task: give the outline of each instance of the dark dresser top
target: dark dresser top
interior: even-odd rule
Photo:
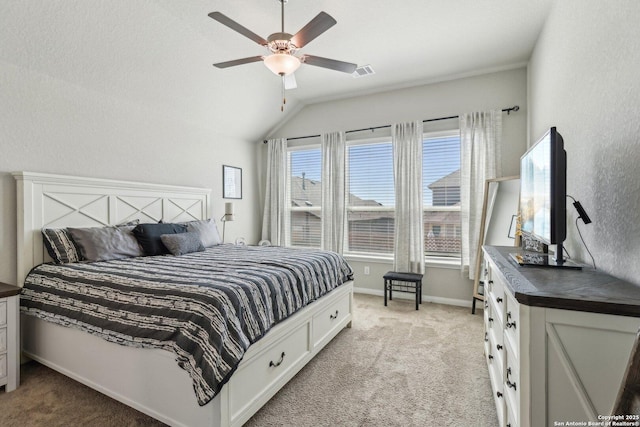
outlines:
[[[20,294],[21,290],[22,289],[16,286],[10,285],[0,282],[0,298],[4,298]]]
[[[640,317],[640,286],[627,282],[586,266],[581,270],[546,268],[531,266],[520,266],[509,257],[510,253],[517,252],[520,248],[512,247],[484,246],[484,250],[497,266],[505,278],[508,289],[514,296],[518,302],[524,305],[618,315]]]

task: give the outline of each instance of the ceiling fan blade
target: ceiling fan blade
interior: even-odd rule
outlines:
[[[310,65],[326,68],[347,73],[353,73],[357,67],[357,64],[350,63],[317,56],[309,55],[304,55],[303,62]]]
[[[297,84],[294,72],[290,74],[284,76],[284,86],[285,90],[295,89],[297,88]]]
[[[265,46],[269,43],[266,40],[253,32],[225,15],[219,12],[211,12],[208,16],[226,26],[250,39],[261,45]]]
[[[229,61],[213,64],[215,67],[220,68],[226,68],[235,66],[240,65],[261,61],[263,60],[263,56],[255,56],[253,57],[249,57],[235,60]]]
[[[337,23],[336,20],[325,12],[321,12],[291,38],[292,43],[300,49]]]

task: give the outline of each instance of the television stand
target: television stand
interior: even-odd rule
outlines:
[[[541,267],[562,268],[578,270],[582,269],[582,265],[568,259],[558,260],[555,255],[543,253],[519,251],[519,252],[509,253],[509,257],[519,265],[522,266]]]

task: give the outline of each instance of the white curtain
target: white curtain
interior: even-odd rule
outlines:
[[[290,205],[288,190],[287,185],[288,180],[287,153],[287,140],[284,138],[268,140],[268,149],[266,183],[265,200],[262,231],[262,238],[270,241],[273,245],[282,246],[287,244],[289,226],[289,219],[287,210]]]
[[[392,127],[393,154],[394,158],[395,208],[394,265],[394,271],[424,273],[424,236],[423,213],[422,166],[422,151],[423,125],[421,121],[396,124]]]
[[[500,177],[502,173],[501,168],[501,156],[500,152],[502,131],[502,113],[499,109],[486,112],[479,112],[462,114],[459,119],[461,135],[461,212],[462,242],[462,266],[463,272],[468,269],[469,279],[475,279],[475,262],[477,254],[485,180]]]
[[[346,211],[345,196],[346,189],[345,166],[345,134],[341,132],[334,132],[322,135],[321,146],[322,150],[321,207],[322,245],[323,249],[343,253],[343,248]]]

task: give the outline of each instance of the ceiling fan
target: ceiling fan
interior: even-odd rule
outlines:
[[[269,54],[228,61],[213,64],[218,68],[226,68],[261,61],[274,73],[282,77],[283,85],[283,101],[282,110],[286,101],[284,94],[284,89],[296,88],[294,73],[302,63],[352,74],[358,66],[355,64],[307,54],[296,55],[299,50],[337,23],[335,19],[326,13],[321,12],[294,35],[284,32],[284,5],[288,0],[278,0],[281,4],[281,31],[271,34],[266,40],[220,12],[212,12],[208,16],[242,35],[267,48]]]

